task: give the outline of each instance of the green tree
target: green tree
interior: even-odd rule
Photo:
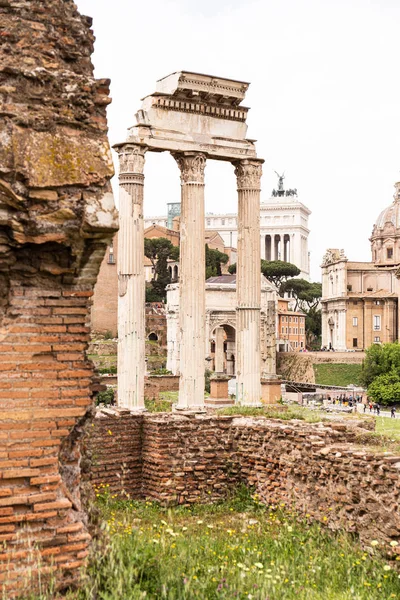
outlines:
[[[209,247],[206,243],[205,250],[206,261],[205,266],[205,276],[206,280],[211,277],[218,276],[222,275],[222,269],[221,265],[227,263],[229,259],[228,255],[217,250],[211,249]]]
[[[171,281],[171,276],[168,267],[168,260],[179,260],[179,248],[175,246],[167,239],[163,237],[150,239],[145,238],[144,247],[145,256],[150,260],[153,266],[153,278],[146,290],[146,301],[165,301],[166,297],[166,287]]]
[[[320,349],[320,341],[322,330],[322,314],[320,309],[314,307],[306,311],[304,311],[306,315],[305,320],[305,327],[306,339],[307,347],[311,347],[316,349]]]
[[[397,342],[380,345],[381,344],[374,344],[369,348],[367,349],[362,371],[361,379],[364,386],[369,387],[377,377],[390,373],[400,373],[400,344]]]
[[[300,278],[298,279],[290,279],[282,283],[280,290],[280,294],[288,293],[296,300],[295,309],[296,310],[300,309],[306,312],[317,308],[322,296],[322,284],[319,282],[309,282]]]
[[[300,274],[300,271],[296,265],[282,261],[268,261],[261,259],[261,272],[270,282],[277,286],[279,292],[284,281],[285,281],[290,277],[295,277]],[[236,262],[227,269],[232,274],[236,273]]]
[[[280,295],[287,293],[293,297],[296,303],[295,310],[301,310],[306,314],[305,325],[307,345],[308,347],[315,345],[319,347],[318,341],[321,335],[322,327],[322,315],[321,311],[318,307],[322,294],[322,284],[318,282],[309,282],[301,278],[299,279],[290,279],[282,283],[280,290]]]
[[[280,294],[280,289],[283,283],[289,278],[295,277],[299,275],[300,271],[297,266],[291,263],[283,261],[271,261],[261,260],[261,271],[266,278],[278,288]]]
[[[394,401],[400,401],[400,377],[399,372],[393,369],[391,371],[377,376],[368,387],[368,395],[371,396],[374,401],[386,405],[391,403]]]

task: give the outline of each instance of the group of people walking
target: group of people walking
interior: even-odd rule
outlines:
[[[369,412],[377,415],[378,417],[380,414],[380,406],[378,402],[374,403],[371,401],[367,401],[367,403],[364,403],[364,408],[363,412],[366,413],[367,409],[367,407],[369,408]],[[390,410],[390,414],[391,418],[395,418],[396,416],[396,407],[392,406]]]

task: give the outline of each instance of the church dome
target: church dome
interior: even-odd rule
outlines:
[[[395,187],[394,202],[380,213],[374,226],[370,240],[371,241],[372,259],[375,264],[386,265],[392,265],[400,263],[400,182],[396,182]]]

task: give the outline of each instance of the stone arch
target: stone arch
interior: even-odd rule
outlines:
[[[148,336],[148,340],[151,341],[158,341],[159,338],[158,337],[157,333],[153,332],[151,332]]]

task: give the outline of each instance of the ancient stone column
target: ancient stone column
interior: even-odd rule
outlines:
[[[119,203],[118,269],[118,404],[134,411],[144,410],[145,341],[145,289],[144,266],[144,228],[143,215],[144,157],[146,148],[128,143],[118,148],[120,163],[119,182],[120,186]]]
[[[181,204],[180,237],[179,306],[180,350],[180,383],[178,409],[204,409],[205,337],[205,223],[204,200],[204,170],[206,162],[205,154],[195,152],[173,153],[181,172]]]
[[[260,265],[260,183],[263,160],[257,159],[250,160],[246,159],[235,163],[235,173],[237,178],[238,194],[238,246],[236,283],[237,291],[236,371],[238,396],[237,400],[241,405],[261,406],[260,398],[261,394],[260,382],[261,370],[260,337],[261,274]]]
[[[220,373],[224,373],[224,330],[222,327],[218,327],[215,331],[215,372]]]

